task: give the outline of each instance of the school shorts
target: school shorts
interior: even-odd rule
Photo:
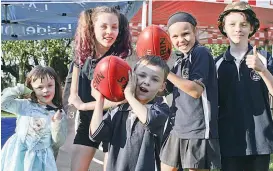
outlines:
[[[183,168],[202,169],[221,169],[221,160],[219,143],[218,139],[181,139],[171,134],[170,134],[164,143],[162,147],[160,156],[161,162],[172,167],[179,168],[179,167]]]
[[[89,137],[89,129],[90,123],[92,116],[92,112],[80,112],[80,121],[75,138],[74,139],[74,144],[84,145],[85,146],[93,147],[98,149],[100,142],[95,142],[90,140]]]
[[[222,164],[222,171],[240,171],[244,170],[251,171],[269,171],[270,157],[269,153],[265,155],[255,155],[243,156],[227,157],[223,157],[221,158]]]

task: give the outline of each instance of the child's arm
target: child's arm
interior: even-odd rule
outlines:
[[[92,119],[90,123],[89,134],[90,139],[97,142],[102,142],[100,141],[108,142],[112,131],[111,126],[111,116],[109,112],[107,112],[103,117],[103,113],[104,99],[103,95],[95,89],[92,89],[92,93],[96,100],[95,108],[93,114]]]
[[[96,101],[94,101],[86,103],[82,102],[82,101],[79,96],[75,96],[73,99],[72,101],[71,99],[71,104],[72,104],[79,110],[86,111],[90,110],[94,110],[96,105]],[[109,108],[118,106],[118,105],[127,102],[125,101],[117,102],[113,102],[106,99],[104,99],[104,102],[103,109],[109,109]],[[93,87],[92,88],[93,90]]]
[[[51,130],[53,143],[52,147],[54,152],[55,159],[56,159],[58,152],[59,148],[64,144],[67,136],[67,119],[65,113],[62,111],[64,110],[58,110],[54,115],[51,120]]]
[[[273,95],[273,76],[267,68],[266,68],[262,71],[257,72],[259,73],[259,74],[262,78],[265,83],[270,94]]]
[[[20,96],[29,95],[32,93],[32,90],[31,90],[23,85],[24,84],[17,84],[17,86],[4,89],[1,96],[1,110],[3,110],[7,112],[15,114],[24,115],[24,105],[25,100],[21,99],[17,99],[19,95]]]
[[[71,85],[70,90],[70,95],[68,100],[69,104],[73,104],[71,102],[75,100],[76,97],[77,99],[78,94],[78,90],[79,78],[80,68],[78,67],[74,64],[73,66],[72,77]]]
[[[140,121],[144,124],[146,123],[147,119],[147,114],[148,110],[145,105],[144,105],[138,101],[135,97],[136,86],[137,80],[135,73],[129,71],[128,73],[129,77],[129,80],[125,89],[124,92],[125,97],[128,102],[132,108],[134,113],[135,113]]]
[[[68,109],[70,109],[69,105],[70,105],[68,101],[71,91],[72,76],[73,72],[74,62],[72,61],[69,67],[69,70],[65,80],[65,83],[63,91],[63,99],[62,97],[63,101],[62,102],[63,108],[66,114],[67,113],[73,112]]]
[[[183,78],[180,76],[174,74],[174,73],[170,72],[167,78],[171,82],[178,88],[194,98],[200,98],[203,92],[206,87],[208,80],[209,77],[213,77],[215,75],[210,75],[210,67],[215,67],[214,64],[213,58],[212,56],[206,47],[199,46],[201,47],[198,47],[193,51],[189,60],[190,60],[191,66],[189,69],[188,74],[188,78]]]
[[[88,102],[86,103],[82,102],[81,98],[77,95],[78,94],[72,96],[74,97],[70,99],[70,104],[72,104],[79,110],[86,111],[90,110],[94,110],[96,105],[96,101]],[[117,105],[122,104],[126,102],[126,100],[119,102],[113,102],[106,99],[104,99],[104,102],[103,109],[110,109],[108,108],[119,106]],[[95,89],[93,85],[93,80],[91,83],[91,90]],[[91,94],[95,99],[95,95],[93,93],[97,91],[92,91],[92,94]],[[72,89],[76,88],[75,87],[73,88]],[[72,87],[72,85],[70,86]]]
[[[168,75],[167,79],[171,82],[177,87],[181,90],[183,91],[194,98],[198,98],[202,95],[204,88],[199,84],[194,81],[189,80],[185,79],[182,78],[178,76],[171,72]]]

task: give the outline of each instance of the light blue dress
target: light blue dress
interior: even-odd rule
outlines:
[[[4,89],[2,93],[1,105],[1,109],[8,112],[16,114],[17,118],[15,134],[10,137],[2,149],[1,160],[2,171],[57,171],[55,159],[57,155],[59,147],[64,144],[67,134],[67,120],[64,112],[61,120],[52,121],[52,117],[56,112],[53,110],[46,110],[45,106],[35,103],[34,103],[27,99],[16,99],[20,95],[29,94],[31,91],[22,84],[18,84],[17,86]]]

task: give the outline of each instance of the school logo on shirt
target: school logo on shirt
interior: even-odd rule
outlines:
[[[261,78],[261,76],[254,70],[253,69],[250,73],[250,78],[254,81],[259,81]]]
[[[181,75],[182,73],[182,78],[187,79],[189,79],[189,68],[183,68],[182,71]]]

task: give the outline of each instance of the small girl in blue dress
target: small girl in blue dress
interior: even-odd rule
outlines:
[[[36,66],[27,76],[25,85],[21,84],[17,84],[17,86],[4,89],[2,93],[1,110],[12,113],[17,115],[17,122],[15,134],[10,137],[3,147],[1,158],[2,171],[57,171],[57,168],[55,160],[56,159],[59,147],[64,144],[67,134],[67,125],[66,116],[62,109],[62,92],[60,82],[56,73],[53,68],[49,67]],[[25,97],[22,99],[18,99],[18,96]]]

